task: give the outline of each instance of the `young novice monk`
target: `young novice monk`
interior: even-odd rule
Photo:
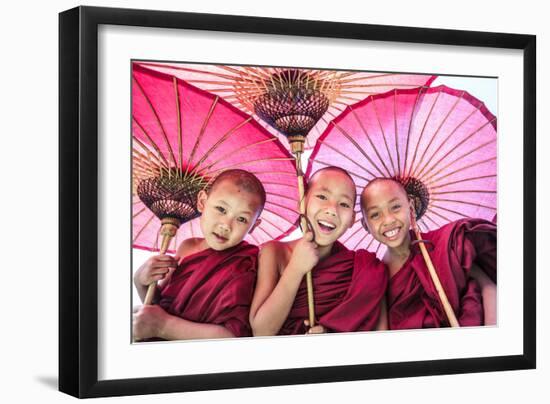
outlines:
[[[204,238],[192,238],[184,240],[178,248],[175,257],[167,255],[158,255],[149,259],[139,268],[134,277],[134,283],[143,302],[149,284],[156,280],[162,280],[155,299],[156,304],[141,307],[134,316],[133,332],[135,340],[158,338],[169,340],[250,336],[251,332],[248,320],[250,305],[255,285],[258,248],[243,241],[244,237],[260,223],[259,216],[264,206],[266,195],[263,186],[254,175],[243,170],[228,170],[218,176],[208,191],[201,191],[198,195],[197,209],[201,212],[200,225]]]
[[[404,329],[438,327],[449,325],[422,255],[418,247],[413,245],[412,240],[416,239],[411,231],[411,221],[415,214],[413,201],[409,200],[406,190],[396,179],[380,178],[372,181],[366,186],[361,195],[361,205],[363,216],[363,224],[376,240],[388,247],[383,260],[388,269],[390,278],[388,288],[387,297],[389,329]],[[485,316],[485,324],[494,324],[496,320],[496,227],[493,223],[479,219],[466,219],[450,223],[438,229],[421,235],[422,239],[429,241],[426,245],[445,292],[460,325],[465,326],[483,325]]]
[[[277,335],[368,330],[384,326],[385,315],[380,314],[387,281],[387,277],[384,266],[371,254],[365,251],[354,252],[347,249],[336,240],[354,223],[354,209],[356,197],[355,185],[348,173],[338,167],[328,167],[316,172],[309,182],[306,197],[306,215],[314,232],[308,232],[300,239],[289,242],[272,241],[263,246],[259,256],[258,277],[250,314],[250,321],[254,335]],[[305,274],[312,270],[315,312],[319,324],[308,331],[307,326],[308,310]]]

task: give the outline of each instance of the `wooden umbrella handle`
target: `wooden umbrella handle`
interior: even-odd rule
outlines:
[[[157,281],[152,282],[154,283],[149,284],[146,295],[144,301],[144,305],[150,305],[152,304],[156,289],[157,285]]]
[[[299,198],[300,224],[303,235],[308,229],[308,225],[305,213],[305,197],[304,180],[301,165],[301,152],[295,152],[296,165],[298,184]],[[314,300],[313,287],[312,274],[311,271],[306,274],[306,280],[308,304],[309,322],[310,328],[315,326],[315,317]]]
[[[449,302],[436,271],[425,245],[421,238],[419,230],[416,228],[414,228],[415,234],[417,238],[419,247],[423,256],[425,262],[428,268],[429,273],[436,289],[440,300],[451,327],[460,327],[455,314]]]
[[[160,232],[162,238],[160,252],[161,256],[165,254],[172,239],[175,235],[177,231],[178,227],[172,222],[163,223]],[[146,295],[144,301],[144,305],[151,305],[153,301],[155,294],[157,285],[157,281],[153,281],[148,287]]]

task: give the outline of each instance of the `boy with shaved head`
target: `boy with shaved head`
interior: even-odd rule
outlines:
[[[422,255],[412,241],[411,224],[416,217],[415,205],[400,182],[391,178],[380,178],[372,181],[366,186],[361,195],[361,207],[363,215],[363,224],[376,240],[388,247],[383,260],[387,267],[390,276],[387,297],[389,328],[393,329],[442,327],[449,325]],[[447,224],[436,230],[421,235],[430,250],[430,255],[448,299],[461,326],[472,326],[496,323],[496,227],[493,223],[479,219],[465,219]]]
[[[252,174],[243,170],[228,170],[219,175],[208,190],[199,191],[196,208],[201,212],[200,225],[204,238],[192,238],[184,240],[178,248],[175,256],[159,255],[152,257],[139,268],[134,277],[134,283],[143,302],[148,285],[154,281],[161,281],[156,294],[155,305],[141,307],[134,316],[133,335],[135,340],[151,339],[178,340],[183,339],[218,338],[251,335],[248,317],[255,282],[258,248],[242,240],[260,223],[259,217],[266,200],[265,191],[260,181]]]
[[[381,315],[387,277],[384,266],[372,254],[365,251],[350,251],[336,240],[353,225],[355,217],[356,186],[346,171],[336,167],[328,167],[316,172],[309,181],[306,196],[306,216],[312,229],[300,239],[289,242],[272,241],[263,246],[259,256],[258,277],[250,314],[250,321],[254,335],[281,335],[330,332],[362,331],[385,327],[385,314]],[[307,322],[308,314],[307,291],[305,275],[312,270],[315,312],[319,325],[309,329]]]

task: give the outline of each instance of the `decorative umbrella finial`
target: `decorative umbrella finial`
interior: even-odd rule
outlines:
[[[141,180],[137,187],[137,193],[141,201],[161,220],[170,219],[174,222],[184,223],[201,215],[197,208],[197,196],[200,190],[204,188],[208,183],[208,179],[196,174],[185,176],[180,172],[175,175],[161,175]]]
[[[394,179],[403,185],[409,197],[413,200],[414,204],[416,220],[420,220],[428,208],[430,199],[430,195],[428,189],[424,183],[417,178],[413,177],[405,177],[395,176]]]
[[[313,77],[307,72],[294,69],[272,74],[266,84],[265,93],[259,96],[253,101],[255,113],[262,119],[285,135],[292,146],[292,152],[296,149],[302,152],[306,136],[328,109],[331,101],[329,92],[334,91],[333,84],[328,81]]]

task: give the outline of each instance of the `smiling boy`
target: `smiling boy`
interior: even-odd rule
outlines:
[[[250,321],[254,335],[296,334],[369,330],[384,326],[385,315],[380,315],[387,279],[384,266],[371,254],[365,251],[355,252],[347,249],[336,240],[354,224],[356,192],[355,184],[347,172],[337,167],[328,167],[316,172],[310,179],[306,196],[306,215],[312,229],[300,239],[289,242],[272,241],[263,246],[259,256],[258,277],[250,314]],[[315,310],[319,325],[309,330],[305,320],[308,316],[307,292],[305,275],[312,270]]]
[[[135,340],[154,338],[169,340],[234,337],[252,335],[248,319],[255,280],[258,248],[243,241],[244,237],[261,223],[259,217],[265,203],[266,195],[262,183],[252,174],[243,170],[228,170],[218,176],[207,191],[200,191],[197,198],[197,209],[201,212],[200,225],[204,238],[192,238],[184,240],[178,248],[175,256],[159,255],[150,258],[139,268],[134,277],[134,283],[142,300],[150,283],[161,280],[156,293],[155,305],[143,306],[134,314],[133,335]]]
[[[422,328],[449,326],[422,255],[412,243],[411,221],[416,215],[413,202],[409,198],[405,189],[397,180],[389,178],[379,178],[370,182],[362,192],[361,199],[364,226],[376,240],[388,247],[383,260],[388,269],[390,279],[387,294],[389,329]],[[479,219],[465,219],[447,224],[436,230],[422,234],[422,239],[427,240],[432,249],[430,255],[448,299],[461,326],[492,324],[496,323],[496,226],[492,223]]]

